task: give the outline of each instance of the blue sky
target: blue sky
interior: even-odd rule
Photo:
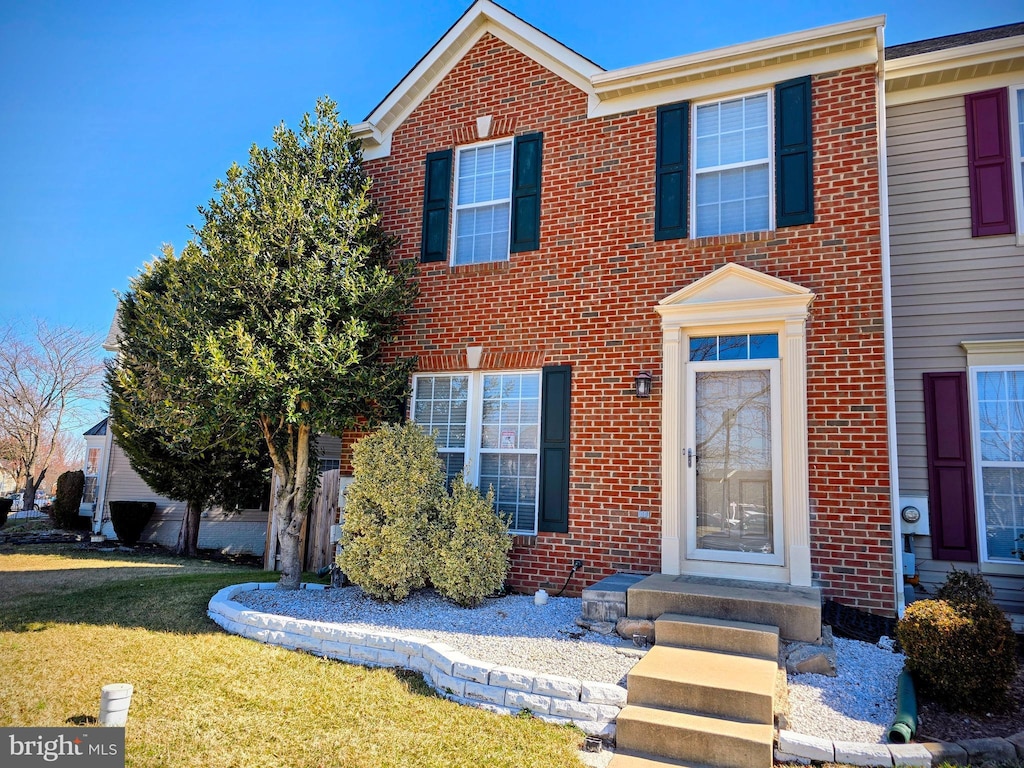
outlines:
[[[251,143],[269,144],[272,127],[283,120],[293,127],[323,93],[337,100],[342,118],[358,123],[468,7],[468,0],[407,1],[307,0],[303,3],[226,0],[125,1],[37,0],[0,4],[0,322],[37,318],[104,334],[116,305],[115,291],[126,290],[129,278],[168,241],[180,249],[197,219],[196,207],[211,198],[213,184],[233,161],[244,162]],[[505,8],[607,69],[611,69],[881,13],[887,14],[886,43],[893,44],[1024,20],[1020,0],[979,0],[783,2],[644,0],[504,0]]]

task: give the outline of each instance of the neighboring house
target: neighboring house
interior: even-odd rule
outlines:
[[[103,525],[102,506],[99,501],[103,497],[104,487],[107,471],[107,459],[110,455],[110,448],[107,425],[109,420],[105,418],[84,433],[86,444],[86,454],[84,468],[84,489],[79,511],[80,516],[88,516],[92,518],[94,531],[99,533]],[[112,535],[107,520],[108,533]]]
[[[1024,24],[1016,24],[888,48],[885,67],[895,372],[901,507],[913,506],[923,513],[912,542],[922,586],[931,594],[951,568],[979,570],[990,580],[1004,609],[1024,614],[1024,563],[1014,552],[1024,531],[1024,163]]]
[[[143,541],[172,546],[176,544],[181,521],[185,510],[185,503],[168,499],[153,491],[132,468],[125,453],[112,439],[105,419],[86,433],[87,448],[85,488],[80,513],[93,516],[93,532],[115,537],[110,520],[109,501],[155,501],[157,510],[142,536]],[[262,555],[264,550],[268,512],[264,509],[248,509],[235,513],[226,513],[216,508],[204,512],[200,523],[199,548],[219,549],[226,552]]]
[[[106,418],[86,433],[86,482],[80,514],[92,514],[94,532],[113,537],[109,508],[110,501],[154,501],[157,508],[151,521],[143,533],[142,540],[169,546],[175,545],[186,506],[185,502],[171,500],[153,491],[131,466],[127,456],[112,438],[112,433]],[[204,512],[200,523],[199,547],[237,553],[264,554],[268,513],[266,509],[248,509],[237,512],[226,512],[215,508]],[[108,351],[117,352],[119,328],[115,317],[103,346]]]
[[[880,78],[882,17],[864,19],[608,72],[490,1],[478,0],[356,129],[387,229],[401,237],[400,257],[419,261],[419,295],[395,351],[420,357],[409,412],[434,431],[450,476],[461,470],[475,483],[495,490],[497,507],[512,519],[511,583],[519,589],[561,587],[577,558],[585,563],[569,594],[613,572],[687,574],[821,587],[826,598],[891,616],[903,598],[891,478],[887,357]]]

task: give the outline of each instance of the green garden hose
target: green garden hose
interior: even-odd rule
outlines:
[[[897,710],[895,719],[888,731],[888,739],[890,743],[902,744],[910,742],[916,732],[917,726],[917,704],[913,681],[908,671],[904,669],[899,676],[897,688]]]

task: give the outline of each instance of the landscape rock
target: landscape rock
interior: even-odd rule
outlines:
[[[626,617],[618,619],[615,629],[619,636],[627,640],[633,640],[634,635],[646,636],[648,645],[655,644],[655,624],[654,620]]]
[[[615,630],[615,623],[608,621],[597,621],[585,618],[581,615],[575,619],[575,624],[589,631],[592,631],[602,635],[611,635]]]
[[[786,670],[792,674],[819,674],[833,677],[837,676],[837,659],[835,650],[830,645],[798,644],[789,651],[786,661]]]

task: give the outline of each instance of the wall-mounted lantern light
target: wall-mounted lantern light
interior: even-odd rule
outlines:
[[[647,371],[639,371],[635,377],[635,394],[637,398],[648,398],[651,396],[652,374]]]

